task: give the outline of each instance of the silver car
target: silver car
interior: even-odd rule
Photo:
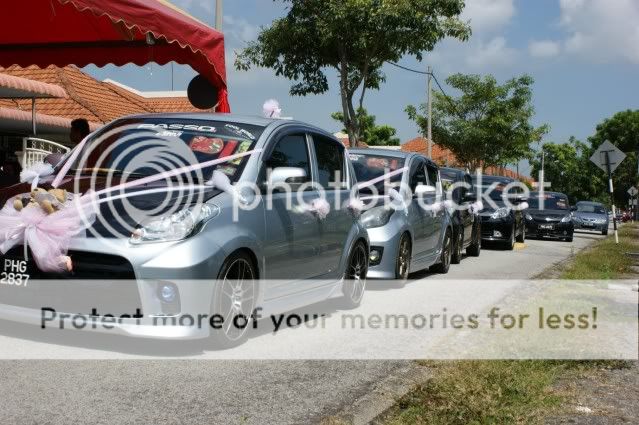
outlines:
[[[588,201],[580,201],[571,209],[573,210],[572,219],[575,230],[589,230],[601,232],[602,235],[607,235],[609,226],[609,217],[605,206],[600,203]]]
[[[30,257],[26,262],[21,245],[0,258],[0,265],[21,271],[30,280],[50,278],[101,279],[103,284],[84,289],[81,282],[67,285],[68,295],[88,291],[94,299],[105,302],[112,297],[116,279],[131,279],[135,284],[126,286],[126,294],[114,301],[109,308],[141,307],[143,320],[119,323],[112,332],[134,336],[182,339],[204,338],[211,334],[221,346],[235,345],[247,337],[243,329],[211,331],[209,326],[169,326],[161,328],[148,325],[156,317],[178,317],[186,312],[208,312],[224,316],[242,314],[249,316],[259,305],[263,318],[331,298],[341,298],[343,306],[352,308],[360,304],[364,293],[369,253],[368,235],[355,214],[342,200],[347,200],[355,180],[345,148],[329,133],[302,122],[218,114],[163,114],[133,116],[117,120],[92,135],[61,187],[75,193],[106,188],[191,164],[202,164],[228,156],[239,156],[233,160],[143,185],[147,194],[103,203],[96,221],[85,233],[73,239],[68,252],[74,263],[73,273],[57,274],[40,272]],[[32,286],[0,287],[0,318],[40,324],[39,294]],[[196,195],[164,190],[179,181],[205,188]],[[14,195],[29,192],[29,184],[22,184],[0,191],[1,204]],[[50,188],[51,176],[39,182],[44,189]],[[313,209],[322,192],[326,202]],[[293,196],[280,188],[293,187]],[[258,190],[237,190],[242,185]],[[33,290],[27,298],[19,292]],[[212,185],[203,185],[216,175]],[[139,159],[151,155],[148,161]]]
[[[390,196],[390,186],[410,188],[410,196],[402,211],[380,205],[368,208],[362,213],[361,222],[368,231],[371,246],[370,251],[368,278],[406,280],[409,273],[432,267],[435,272],[447,273],[451,262],[452,248],[452,225],[449,213],[441,202],[442,190],[438,168],[433,162],[418,154],[377,149],[354,149],[348,151],[359,182],[373,181],[386,174],[392,175],[387,182],[379,181],[374,188],[362,189],[360,193],[362,198],[367,204],[371,202],[371,192],[381,202]],[[429,210],[418,204],[418,197],[422,197],[424,204],[435,207]],[[406,170],[398,174],[392,172],[402,169]],[[438,203],[442,206],[436,209],[434,203]]]

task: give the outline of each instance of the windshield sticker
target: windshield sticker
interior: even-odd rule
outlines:
[[[239,135],[246,137],[252,140],[255,140],[256,138],[252,133],[235,125],[230,124],[226,124],[225,127],[226,128],[234,132]]]
[[[192,131],[212,133],[216,133],[217,131],[215,127],[205,125],[201,126],[193,124],[170,123],[161,123],[157,124],[151,123],[146,123],[138,125],[137,129],[152,129],[177,130]]]
[[[179,138],[183,133],[182,131],[176,131],[164,130],[166,131],[161,131],[157,133],[156,132],[156,136],[161,137],[175,137]]]
[[[190,140],[189,146],[192,151],[212,155],[219,153],[223,149],[224,145],[224,140],[217,138],[210,138],[203,136],[195,136]]]
[[[237,150],[234,154],[238,154],[246,152],[249,150],[251,143],[247,141],[242,141],[244,142],[241,142]],[[239,165],[244,158],[238,158],[234,160],[229,163],[236,165]]]

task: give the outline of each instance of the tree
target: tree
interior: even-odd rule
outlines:
[[[363,141],[370,146],[398,146],[400,142],[399,138],[395,137],[396,133],[396,129],[387,125],[376,125],[376,116],[368,114],[367,110],[363,108],[359,108],[357,112],[357,116],[360,128],[360,137],[359,141]],[[344,121],[344,117],[342,112],[336,112],[330,115],[334,119],[343,123]],[[346,129],[341,130],[346,132]]]
[[[467,40],[471,32],[468,24],[458,20],[464,6],[464,0],[281,0],[289,6],[287,16],[275,20],[270,27],[262,29],[256,41],[252,42],[238,54],[235,65],[238,70],[247,70],[254,66],[273,68],[277,74],[295,81],[290,90],[291,95],[322,94],[329,89],[327,71],[333,69],[337,71],[339,83],[344,126],[348,133],[351,144],[360,139],[360,125],[356,110],[363,107],[366,92],[370,89],[378,89],[385,78],[381,68],[387,62],[396,62],[406,55],[411,55],[421,60],[424,51],[431,51],[437,42],[447,36]],[[358,93],[357,107],[354,99]]]
[[[460,97],[452,98],[438,92],[434,92],[433,109],[433,138],[437,143],[453,152],[459,162],[471,169],[493,166],[504,166],[532,156],[531,143],[540,141],[550,128],[546,124],[536,128],[530,122],[534,114],[531,87],[534,81],[531,76],[525,75],[509,80],[501,86],[491,74],[487,76],[456,74],[446,80],[447,84],[461,92]],[[406,111],[425,133],[428,121],[424,115],[420,115],[414,106],[407,106]],[[420,105],[420,111],[426,111],[426,105]]]
[[[604,180],[599,169],[589,160],[592,150],[590,145],[571,137],[567,143],[560,144],[546,143],[542,147],[545,154],[544,163],[544,181],[552,184],[545,191],[554,191],[566,194],[574,205],[577,201],[589,200],[607,203]],[[533,174],[539,182],[542,159],[542,154],[540,150],[530,162]]]
[[[610,118],[606,119],[596,127],[596,133],[588,139],[593,153],[606,139],[626,153],[627,157],[616,170],[613,175],[615,204],[619,206],[626,206],[629,198],[627,191],[631,186],[639,184],[639,179],[637,173],[637,156],[639,153],[639,110],[626,110],[615,114]],[[601,175],[607,179],[607,177],[601,170],[597,169],[597,175]],[[604,182],[604,191],[607,185]]]

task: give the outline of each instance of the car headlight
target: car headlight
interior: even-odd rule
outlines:
[[[369,228],[381,227],[387,224],[395,210],[391,208],[380,207],[376,207],[362,213],[360,220],[363,226],[368,229]]]
[[[192,234],[198,225],[218,215],[220,211],[216,205],[203,204],[180,211],[170,215],[154,218],[137,228],[130,237],[130,243],[137,245],[146,243],[176,241],[184,239]]]
[[[531,221],[533,221],[533,217],[528,213],[526,213],[525,216],[526,220]]]
[[[568,223],[572,221],[572,214],[567,214],[569,215],[564,216],[561,221],[563,223]]]
[[[503,207],[501,207],[491,214],[491,218],[494,219],[498,219],[507,217],[510,213],[510,212],[509,208]]]

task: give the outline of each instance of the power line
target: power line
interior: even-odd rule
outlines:
[[[403,66],[393,62],[387,61],[387,63],[401,69],[411,72],[423,75],[431,75],[434,80],[437,86],[441,92],[448,101],[454,110],[457,112],[456,106],[453,101],[453,100],[444,90],[442,86],[439,82],[434,73],[430,72],[422,71]]]
[[[403,66],[393,62],[387,61],[387,63],[392,65],[398,68],[415,73],[421,74],[424,75],[430,75],[433,74],[428,72],[417,70]]]

